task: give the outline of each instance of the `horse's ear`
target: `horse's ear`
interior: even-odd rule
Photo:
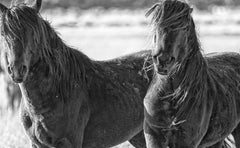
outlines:
[[[8,8],[2,4],[0,2],[0,15],[1,15],[6,11],[7,11]]]
[[[40,11],[42,3],[42,0],[35,0],[35,2],[32,7],[33,8],[38,12]]]
[[[149,9],[147,11],[145,15],[147,17],[152,14],[152,13],[156,8],[160,6],[160,5],[161,4],[157,3],[155,4]]]

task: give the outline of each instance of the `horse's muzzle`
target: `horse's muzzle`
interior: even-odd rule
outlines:
[[[170,58],[166,58],[165,60],[160,59],[162,58],[157,58],[156,62],[155,63],[155,68],[156,72],[162,75],[167,75],[170,70],[171,65],[175,62],[175,58],[173,57],[168,57]]]
[[[27,71],[27,66],[23,65],[18,65],[20,66],[8,66],[8,72],[14,82],[18,83],[22,83],[25,79],[27,74],[28,69]]]

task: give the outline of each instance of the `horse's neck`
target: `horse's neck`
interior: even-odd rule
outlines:
[[[200,78],[206,78],[208,75],[208,69],[207,64],[201,52],[199,51],[192,56],[185,59],[188,61],[184,61],[184,64],[180,67],[182,68],[171,77],[169,78],[172,78],[172,83],[174,90],[182,86],[179,85],[183,85],[186,84],[190,85],[196,82],[195,80],[197,80]]]

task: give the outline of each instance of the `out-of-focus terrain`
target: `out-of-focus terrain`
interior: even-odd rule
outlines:
[[[62,38],[67,44],[80,50],[94,60],[105,60],[110,59],[130,53],[147,49],[152,49],[151,30],[151,26],[149,25],[150,19],[145,17],[146,9],[137,9],[133,10],[127,9],[112,9],[114,8],[105,9],[97,8],[84,10],[80,10],[75,8],[69,9],[56,8],[54,9],[47,9],[41,12],[44,19],[49,20],[54,27],[59,33]],[[202,47],[204,53],[230,51],[240,52],[240,9],[236,9],[221,7],[214,7],[209,11],[194,11],[193,16],[196,23],[197,29]],[[29,147],[27,138],[22,129],[21,123],[19,121],[18,112],[13,114],[5,109],[7,102],[5,91],[5,86],[2,75],[0,78],[0,148],[25,148]],[[127,142],[117,147],[120,148],[132,148]]]
[[[151,30],[151,26],[149,25],[150,19],[145,17],[146,10],[137,10],[133,11],[127,10],[117,10],[113,9],[108,11],[100,9],[93,10],[82,11],[72,10],[65,10],[64,12],[60,10],[49,10],[43,13],[43,17],[48,19],[67,43],[83,51],[92,58],[100,60],[108,59],[120,56],[129,53],[145,49],[152,49]],[[225,51],[239,51],[240,47],[239,43],[240,37],[240,10],[225,9],[221,7],[220,8],[216,8],[211,12],[205,12],[195,11],[193,14],[202,47],[205,53]]]

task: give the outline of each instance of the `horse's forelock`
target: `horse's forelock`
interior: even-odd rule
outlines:
[[[26,33],[27,31],[32,30],[34,34],[34,36],[35,38],[38,33],[34,33],[37,29],[38,31],[36,23],[38,23],[38,19],[37,15],[38,15],[33,9],[23,4],[22,4],[18,6],[15,6],[9,9],[3,14],[2,19],[1,32],[3,36],[3,38],[9,42],[13,42],[14,41],[12,40],[17,38],[21,43],[23,47],[25,47],[24,42],[25,44],[24,40],[27,38]]]
[[[184,28],[187,26],[190,21],[190,15],[192,11],[192,9],[187,3],[176,0],[165,0],[161,2],[156,4],[152,7],[150,8],[146,14],[146,16],[148,16],[152,14],[152,21],[151,21],[154,26],[155,30],[156,29],[160,27],[163,29],[165,28],[169,28],[173,30]]]

